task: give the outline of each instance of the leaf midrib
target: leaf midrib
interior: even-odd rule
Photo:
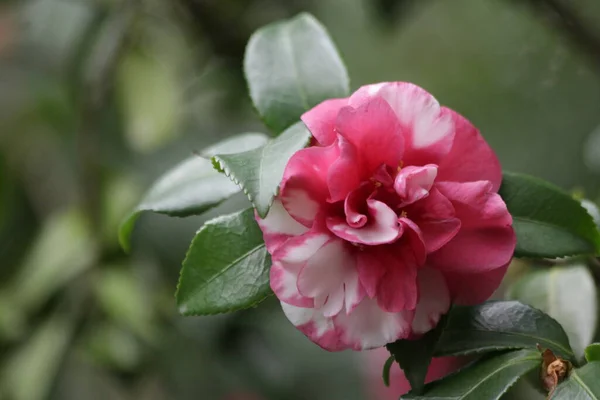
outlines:
[[[536,361],[540,357],[537,355],[529,355],[531,356],[524,357],[516,360],[512,360],[502,365],[498,368],[493,371],[482,379],[474,386],[465,393],[456,399],[459,400],[464,399],[481,385],[489,379],[494,375],[509,367],[528,361]],[[517,379],[520,377],[516,377]]]
[[[552,344],[557,348],[564,352],[564,354],[568,355],[572,358],[574,358],[574,353],[561,345],[551,340],[517,332],[509,332],[493,331],[478,329],[469,329],[468,332],[480,332],[490,334],[497,334],[503,336],[509,336],[526,337],[532,339],[536,341],[541,341]],[[461,333],[466,330],[452,329],[446,329],[444,333],[446,332],[457,333]],[[516,348],[524,348],[521,346],[517,346]]]
[[[593,245],[593,244],[587,236],[584,236],[578,232],[574,231],[569,227],[558,225],[553,224],[548,222],[537,220],[532,219],[527,217],[513,215],[513,220],[518,220],[516,221],[531,223],[536,225],[540,225],[560,230],[561,231],[567,232],[572,235],[576,238],[580,238],[584,240],[584,241]]]
[[[194,296],[201,292],[206,286],[225,273],[240,261],[245,258],[246,258],[265,247],[265,243],[261,243],[250,250],[246,252],[229,263],[226,267],[222,269],[216,274],[212,276],[202,284],[197,286],[196,290],[192,292]]]
[[[573,371],[573,372],[570,377],[570,378],[574,378],[580,385],[588,394],[592,399],[596,400],[600,400],[587,385],[579,376],[576,371]]]

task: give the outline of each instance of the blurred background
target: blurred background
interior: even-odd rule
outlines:
[[[411,81],[429,90],[443,103],[472,119],[498,154],[505,169],[534,174],[594,200],[599,196],[600,154],[600,2],[592,0],[45,0],[0,1],[0,400],[74,399],[215,400],[305,399],[384,400],[398,397],[381,391],[381,369],[385,356],[374,353],[327,353],[308,341],[286,320],[274,298],[255,309],[216,317],[179,317],[173,295],[181,262],[193,234],[210,216],[240,208],[246,200],[241,194],[206,215],[184,219],[144,214],[135,229],[132,255],[124,255],[117,243],[117,226],[156,177],[195,151],[235,133],[265,130],[251,108],[241,70],[244,48],[250,34],[261,25],[308,10],[326,25],[346,61],[354,89],[366,83],[390,80]],[[534,399],[534,395],[521,383],[506,398]]]

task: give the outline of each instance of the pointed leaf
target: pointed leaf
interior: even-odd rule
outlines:
[[[262,147],[242,153],[232,154],[220,154],[212,157],[216,168],[222,171],[243,189],[261,217],[265,218],[279,187],[287,162],[294,153],[308,145],[311,134],[301,121],[289,128],[278,137],[270,141]]]
[[[551,399],[554,400],[600,400],[600,362],[591,362],[580,368],[572,371],[568,379],[557,387]]]
[[[415,340],[402,339],[385,346],[399,364],[411,386],[412,392],[416,394],[421,394],[424,386],[427,373],[437,343],[445,325],[447,317],[443,316],[436,328],[428,332],[420,338]]]
[[[219,217],[209,221],[199,230],[191,244],[183,264],[176,297],[180,312],[185,315],[206,315],[229,312],[253,306],[271,294],[269,283],[270,257],[263,242],[262,233],[255,220],[253,209],[248,209],[240,212]]]
[[[600,250],[600,234],[592,218],[580,203],[559,188],[544,181],[525,175],[505,172],[503,178],[502,185],[499,191],[513,217],[513,225],[517,238],[517,245],[515,251],[515,256],[552,258],[583,254],[597,254]]]
[[[575,353],[579,358],[583,353],[585,347],[592,342],[596,329],[598,312],[597,307],[596,287],[593,278],[585,264],[564,267],[558,266],[547,269],[537,270],[524,276],[511,287],[507,295],[510,299],[514,299],[539,309],[558,321],[564,328]]]
[[[214,170],[212,163],[208,158],[194,156],[179,164],[159,178],[153,185],[138,205],[127,217],[120,226],[119,239],[124,250],[130,251],[130,237],[136,221],[142,212],[149,211],[172,216],[181,217],[200,214],[217,205],[239,191],[239,188],[221,174]],[[204,150],[202,154],[206,157],[210,157],[217,153],[240,152],[252,149],[262,145],[266,142],[267,138],[263,133],[245,133],[225,140]]]
[[[290,20],[273,23],[260,29],[252,35],[246,49],[244,64],[244,69],[251,97],[255,107],[268,127],[278,134],[296,122],[303,113],[326,99],[349,96],[349,80],[347,72],[335,46],[324,27],[310,14],[303,13]]]
[[[475,306],[454,306],[449,314],[447,323],[436,348],[435,356],[468,354],[500,350],[525,348],[536,349],[538,344],[545,348],[549,348],[558,356],[575,362],[575,357],[569,343],[568,338],[560,324],[549,316],[538,310],[515,301],[491,301]]]
[[[585,349],[585,357],[588,362],[600,362],[600,343],[594,343],[590,345]]]
[[[400,399],[425,399],[448,400],[466,400],[499,399],[520,377],[541,365],[541,356],[539,352],[531,350],[519,350],[498,355],[494,354],[478,361],[454,374],[425,386],[425,392],[421,397],[411,392]]]

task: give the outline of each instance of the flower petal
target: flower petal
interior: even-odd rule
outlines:
[[[382,310],[377,304],[375,300],[365,298],[350,314],[342,313],[338,314],[333,320],[341,341],[354,350],[364,350],[384,346],[384,345],[409,336],[413,312],[411,311],[405,311],[397,313],[390,313]]]
[[[402,233],[402,229],[398,223],[396,213],[384,203],[380,201],[372,199],[368,199],[367,204],[369,212],[369,217],[367,222],[364,226],[357,228],[348,225],[345,218],[339,217],[327,217],[326,222],[328,229],[337,236],[345,240],[355,243],[370,245],[376,245],[390,243],[394,242]]]
[[[350,97],[349,104],[354,107],[369,101],[374,97],[381,97],[386,100],[394,111],[400,123],[402,130],[405,134],[405,154],[403,160],[406,165],[425,165],[430,163],[437,164],[450,152],[454,137],[454,122],[448,109],[442,108],[434,97],[423,89],[411,83],[399,82],[388,82],[379,84],[362,87]]]
[[[383,164],[396,168],[404,153],[404,141],[398,119],[385,100],[376,97],[356,108],[346,106],[340,110],[336,124],[336,130],[359,150],[361,180],[365,180],[371,177],[376,170]]]
[[[280,200],[276,197],[265,219],[261,219],[256,214],[256,219],[263,233],[263,237],[268,251],[272,254],[287,240],[291,237],[303,234],[309,230],[291,217],[282,205]]]
[[[455,127],[455,134],[452,147],[448,155],[443,159],[439,165],[438,180],[445,181],[465,182],[482,180],[486,180],[492,182],[492,191],[497,192],[500,186],[502,178],[502,174],[500,164],[495,154],[476,128],[465,118],[452,110],[446,109],[453,119]]]
[[[394,189],[402,200],[399,208],[415,202],[428,196],[437,175],[437,165],[429,164],[421,167],[413,166],[402,168],[395,178]]]
[[[432,187],[427,197],[411,205],[406,209],[409,217],[419,226],[426,248],[427,253],[434,252],[446,244],[459,232],[461,225],[460,220],[455,217],[455,211],[451,202],[443,195],[439,191],[436,187]]]
[[[327,183],[329,190],[329,197],[328,201],[332,203],[343,200],[347,197],[350,192],[358,188],[361,180],[359,166],[359,158],[357,150],[353,144],[340,135],[338,135],[337,148],[339,152],[337,160],[331,164],[328,170]]]
[[[339,152],[335,145],[327,147],[311,147],[300,150],[291,157],[285,169],[281,186],[279,197],[283,205],[292,217],[307,227],[311,227],[317,213],[325,203],[329,195],[327,183],[327,177],[329,166],[337,160]]]
[[[343,241],[338,239],[332,239],[324,245],[307,261],[299,275],[297,284],[299,292],[305,297],[323,299],[325,305],[336,302],[335,306],[329,305],[328,309],[324,312],[325,316],[333,316],[341,311],[346,297],[344,293],[346,284],[348,284],[348,289],[353,286],[355,290],[362,290],[356,284],[358,276],[354,254],[347,248],[347,244]],[[358,295],[348,297],[354,298],[353,302],[358,303]],[[353,308],[356,304],[347,304],[347,309]]]
[[[478,304],[489,299],[499,286],[508,268],[509,264],[503,266],[492,270],[479,273],[461,273],[453,271],[443,272],[447,283],[454,303],[465,305],[473,305]]]
[[[413,334],[423,334],[436,327],[442,315],[448,311],[451,303],[449,290],[442,273],[432,268],[426,267],[419,269],[418,276],[419,299],[414,318],[412,322],[412,330]]]
[[[321,146],[328,146],[332,144],[336,141],[337,135],[335,132],[335,123],[340,109],[348,105],[348,99],[330,99],[324,101],[303,114],[301,118],[312,134]]]
[[[516,244],[516,237],[511,226],[491,227],[476,229],[461,229],[457,235],[447,244],[428,256],[428,263],[444,272],[451,271],[470,273],[491,271],[506,264],[511,260]]]
[[[298,276],[301,270],[301,264],[296,264],[286,265],[285,268],[281,262],[274,261],[272,264],[270,272],[270,284],[271,288],[280,301],[299,307],[314,307],[314,299],[305,297],[298,291],[297,286]]]
[[[296,307],[282,302],[281,305],[285,315],[290,321],[293,324],[312,341],[324,349],[330,351],[339,351],[349,348],[346,344],[342,342],[331,318],[325,317],[320,309]]]

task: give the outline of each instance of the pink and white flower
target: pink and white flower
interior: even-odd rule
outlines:
[[[379,347],[398,339],[416,337],[432,329],[453,302],[464,304],[478,303],[488,298],[498,286],[511,259],[516,243],[511,216],[497,192],[501,181],[501,169],[495,154],[472,124],[454,111],[441,106],[428,92],[410,83],[393,82],[364,86],[348,98],[327,100],[303,115],[302,119],[314,137],[314,145],[296,152],[286,166],[279,193],[266,219],[258,219],[268,250],[272,256],[271,285],[290,321],[309,338],[325,349],[335,351],[349,348],[359,350]]]

